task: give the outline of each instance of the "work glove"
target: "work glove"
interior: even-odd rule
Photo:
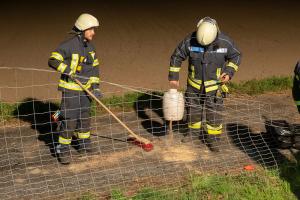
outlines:
[[[100,90],[101,89],[94,89],[93,88],[92,93],[95,97],[99,99],[103,97],[103,95]]]
[[[229,90],[227,86],[224,84],[222,84],[220,88],[221,90],[221,95],[223,98],[227,98],[229,94]]]

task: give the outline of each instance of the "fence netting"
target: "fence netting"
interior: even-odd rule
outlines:
[[[296,122],[298,117],[294,105],[288,103],[284,104],[276,102],[276,96],[263,97],[259,98],[235,95],[225,99],[222,114],[223,132],[218,143],[220,152],[212,152],[203,139],[203,131],[192,135],[191,141],[183,143],[182,140],[189,131],[187,124],[188,112],[182,121],[172,122],[173,137],[171,137],[169,122],[164,120],[162,108],[162,99],[163,91],[152,91],[142,88],[118,87],[103,81],[101,87],[107,87],[102,100],[108,108],[128,126],[136,134],[150,140],[154,147],[152,151],[147,152],[137,145],[128,140],[128,132],[108,113],[96,103],[92,103],[91,120],[91,136],[93,152],[80,154],[72,143],[71,152],[72,159],[70,165],[62,165],[58,160],[54,148],[58,141],[59,123],[53,121],[51,115],[58,110],[61,96],[57,89],[58,76],[47,71],[13,69],[5,68],[1,70],[0,88],[1,110],[0,129],[0,189],[1,199],[75,199],[88,192],[96,194],[99,199],[108,199],[113,190],[123,190],[128,194],[132,194],[142,188],[149,187],[161,190],[175,190],[185,184],[190,174],[238,173],[244,170],[245,165],[251,165],[264,168],[276,168],[280,162],[286,158],[284,151],[279,149],[280,145],[290,148],[293,139],[286,134],[282,140],[278,140],[278,129],[292,126],[297,128]],[[199,105],[191,105],[197,110]]]

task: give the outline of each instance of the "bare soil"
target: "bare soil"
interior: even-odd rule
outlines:
[[[108,115],[103,115],[93,118],[93,132],[92,136],[94,153],[86,155],[81,155],[72,147],[72,163],[68,165],[61,165],[53,153],[53,142],[57,136],[56,128],[52,124],[53,131],[39,121],[32,122],[20,119],[19,124],[13,123],[6,123],[0,130],[0,191],[3,199],[33,199],[68,198],[74,199],[88,191],[95,194],[100,198],[109,199],[110,193],[113,189],[120,189],[125,190],[127,194],[132,194],[142,187],[151,187],[175,189],[185,184],[190,174],[227,173],[236,173],[244,171],[244,166],[251,164],[257,169],[277,167],[279,163],[289,160],[293,157],[288,150],[281,150],[277,148],[274,138],[274,133],[268,132],[265,127],[270,121],[285,120],[291,124],[297,123],[298,115],[289,92],[279,94],[268,94],[255,97],[231,97],[225,101],[224,119],[226,127],[220,143],[221,152],[211,152],[206,144],[202,142],[201,137],[194,136],[194,140],[189,143],[181,143],[185,129],[185,125],[175,123],[173,127],[174,135],[173,142],[168,139],[168,128],[156,108],[148,108],[144,110],[139,110],[139,115],[134,111],[117,114],[134,132],[150,140],[154,146],[153,151],[147,152],[127,141],[128,135],[122,127]]]

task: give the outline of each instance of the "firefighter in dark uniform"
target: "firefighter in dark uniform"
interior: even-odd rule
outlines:
[[[58,156],[59,161],[64,164],[68,164],[71,160],[70,147],[72,136],[76,136],[78,143],[78,150],[81,152],[88,152],[92,150],[90,136],[90,112],[91,100],[79,85],[74,82],[74,78],[78,79],[84,86],[86,88],[92,91],[95,96],[99,98],[101,95],[99,88],[99,62],[95,53],[95,49],[90,42],[95,34],[95,28],[99,26],[98,20],[93,16],[89,14],[83,14],[78,17],[72,30],[73,35],[71,38],[60,44],[58,48],[52,52],[47,64],[61,73],[61,77],[59,81],[58,89],[62,92],[61,108],[60,109],[62,118],[61,129],[58,142],[55,149]]]
[[[216,21],[208,16],[199,21],[196,31],[188,35],[184,40],[179,43],[171,57],[169,71],[169,80],[171,87],[179,87],[179,73],[182,62],[188,58],[189,65],[188,68],[189,74],[188,72],[187,88],[185,93],[188,118],[188,126],[190,130],[188,135],[183,140],[191,138],[192,133],[197,133],[198,136],[203,128],[207,134],[205,136],[205,140],[209,148],[213,151],[219,151],[218,144],[219,137],[223,131],[222,116],[221,118],[220,112],[223,106],[222,94],[227,90],[226,84],[234,75],[240,65],[241,57],[241,53],[240,52],[229,37],[220,31]],[[205,113],[205,124],[203,117],[203,113]]]
[[[299,113],[300,113],[300,60],[299,60],[296,65],[294,69],[294,75],[293,86],[292,90],[293,98],[294,100]],[[300,126],[298,125],[293,128],[294,130],[293,147],[299,150],[300,150]]]
[[[293,87],[292,91],[293,95],[293,98],[297,107],[299,114],[300,112],[300,61],[298,61],[294,69],[294,74]]]

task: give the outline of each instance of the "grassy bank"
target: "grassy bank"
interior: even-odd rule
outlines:
[[[243,82],[239,83],[230,83],[229,85],[230,93],[235,94],[242,94],[255,95],[262,94],[268,92],[276,92],[293,88],[292,87],[292,77],[271,77],[266,79],[256,80],[256,79]],[[131,92],[133,93],[128,93],[122,96],[113,96],[101,99],[101,101],[111,109],[129,111],[127,110],[138,109],[137,106],[148,107],[154,105],[146,105],[149,104],[159,104],[160,98],[156,96],[161,96],[164,94],[160,92],[152,92],[153,95],[148,95],[135,92]],[[34,109],[35,113],[44,112],[50,107],[54,107],[51,102],[43,102],[35,100],[34,104],[27,99],[23,103],[13,104],[4,103],[0,103],[0,110],[1,120],[8,120],[21,114],[28,115],[32,114]],[[94,115],[98,113],[104,112],[104,109],[98,106],[97,108],[95,101],[93,104],[91,113]],[[25,110],[25,113],[20,113],[20,109],[21,111]],[[54,103],[58,109],[58,103]],[[135,105],[138,100],[139,105]],[[43,108],[40,112],[38,108]],[[150,102],[149,100],[153,100]]]
[[[283,169],[269,170],[260,170],[253,172],[247,172],[236,175],[192,175],[188,180],[186,185],[182,187],[174,189],[161,189],[146,188],[138,189],[136,193],[132,195],[125,195],[127,191],[115,190],[111,193],[111,199],[118,200],[142,200],[146,199],[151,200],[198,200],[222,199],[227,200],[238,200],[242,199],[249,200],[253,199],[260,200],[270,199],[275,200],[296,200],[295,191],[299,191],[300,187],[300,178],[300,170],[299,165],[293,164],[295,165],[283,166]],[[95,195],[89,194],[79,199],[82,200],[88,200],[97,199]],[[294,177],[293,181],[290,180],[291,177]]]
[[[231,93],[238,93],[252,95],[257,95],[262,94],[268,92],[277,92],[285,90],[291,89],[293,85],[293,78],[291,77],[272,77],[268,78],[259,80],[254,79],[252,80],[246,81],[239,83],[230,83],[229,86]]]

